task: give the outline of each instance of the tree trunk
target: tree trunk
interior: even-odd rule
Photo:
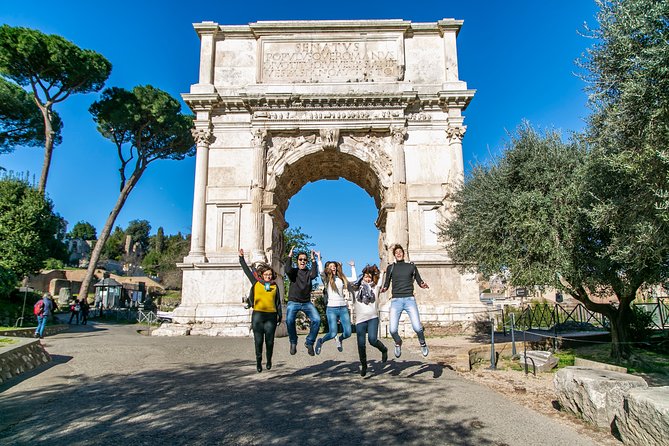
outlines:
[[[39,107],[43,114],[45,127],[45,148],[43,166],[38,187],[39,192],[44,194],[48,177],[54,144],[54,134],[51,120],[52,116],[50,105],[43,107]]]
[[[79,291],[78,299],[87,298],[89,287],[104,246],[110,234],[116,219],[129,195],[143,173],[144,169],[139,170],[135,170],[126,183],[120,192],[118,199],[108,218],[91,254],[90,261],[87,271]]]
[[[611,337],[611,358],[618,362],[629,357],[631,352],[631,346],[629,342],[629,333],[631,310],[628,305],[621,305],[617,310],[613,310],[607,315],[610,321]]]

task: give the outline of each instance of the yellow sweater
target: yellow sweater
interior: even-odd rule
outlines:
[[[277,286],[274,284],[270,285],[270,291],[266,291],[264,284],[260,282],[256,282],[254,286],[254,305],[253,310],[261,312],[276,312],[275,298],[277,291]]]

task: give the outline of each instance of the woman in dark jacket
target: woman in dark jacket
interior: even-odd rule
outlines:
[[[257,274],[251,271],[244,258],[244,250],[239,249],[239,261],[242,268],[252,285],[249,297],[249,306],[253,308],[252,319],[252,328],[254,335],[257,369],[260,374],[262,370],[262,355],[263,339],[266,347],[266,369],[270,370],[272,366],[272,358],[276,326],[281,323],[281,300],[280,285],[276,283],[276,273],[267,265],[261,264],[257,269]]]

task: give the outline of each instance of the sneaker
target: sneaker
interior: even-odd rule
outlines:
[[[322,354],[321,353],[323,343],[322,338],[316,341],[315,349],[315,353],[318,355]]]
[[[342,340],[341,337],[336,337],[337,349],[340,352],[344,351],[343,350]]]
[[[429,353],[429,349],[427,345],[428,344],[421,344],[420,348],[421,348],[422,355],[425,357],[427,357]]]
[[[394,350],[394,354],[396,358],[400,358],[401,354],[401,344],[395,344]]]
[[[290,353],[291,355],[295,355],[297,352],[297,348],[296,344],[292,343],[290,345]]]
[[[306,344],[305,342],[305,346],[307,349],[307,351],[310,356],[314,356],[315,355],[314,348],[313,344]]]
[[[382,351],[382,363],[383,363],[387,362],[388,356],[388,351],[386,350],[384,351]]]

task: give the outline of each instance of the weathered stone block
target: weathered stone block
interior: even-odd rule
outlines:
[[[623,442],[629,445],[639,445],[654,446],[666,445],[669,440],[669,386],[644,389],[645,388],[633,388],[624,396],[624,400],[615,417],[615,425]]]
[[[554,384],[559,402],[564,409],[581,417],[588,422],[600,427],[609,429],[617,412],[622,405],[625,394],[632,388],[648,388],[647,384],[641,377],[605,370],[598,370],[587,368],[571,366],[558,371],[554,378]]]
[[[527,362],[529,368],[533,366],[536,372],[546,372],[551,370],[557,366],[558,360],[551,352],[531,350],[520,356],[519,363],[524,366]]]

